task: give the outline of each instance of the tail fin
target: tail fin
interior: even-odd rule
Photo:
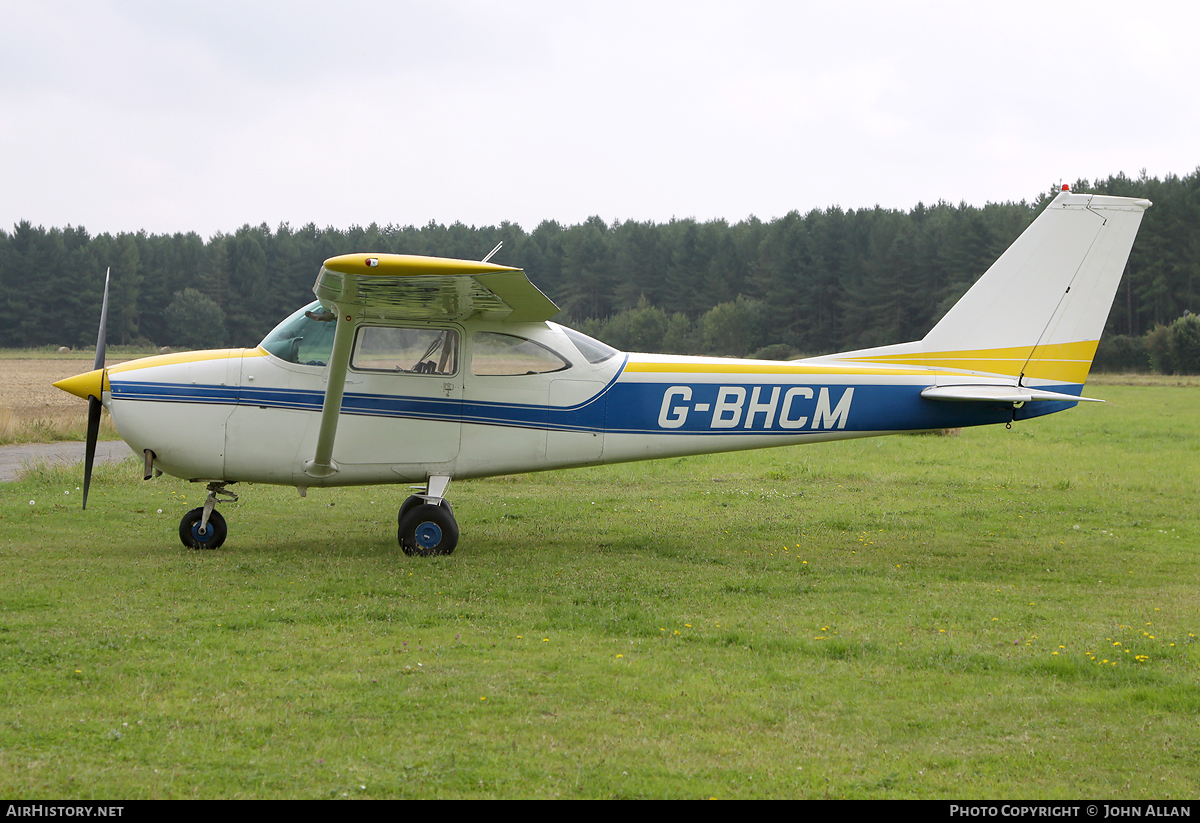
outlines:
[[[920,342],[925,364],[960,370],[1013,376],[1021,385],[1084,384],[1145,208],[1151,205],[1149,200],[1062,192]]]

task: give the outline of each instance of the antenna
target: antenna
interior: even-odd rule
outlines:
[[[500,250],[503,245],[503,241],[500,241],[480,262],[486,262],[495,254]]]

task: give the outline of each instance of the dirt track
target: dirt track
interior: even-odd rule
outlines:
[[[0,405],[6,406],[23,419],[45,415],[55,411],[75,409],[82,409],[82,414],[86,417],[86,405],[76,397],[54,388],[51,384],[55,381],[88,371],[91,365],[88,361],[65,359],[48,359],[0,359]]]

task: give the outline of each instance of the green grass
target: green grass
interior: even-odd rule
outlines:
[[[75,472],[41,467],[20,483],[0,485],[0,795],[7,797],[650,797],[1191,798],[1200,775],[1200,623],[1197,470],[1200,466],[1200,394],[1193,388],[1105,386],[1088,391],[1111,402],[1013,426],[964,431],[959,437],[896,437],[457,483],[450,490],[464,537],[452,558],[408,559],[395,546],[395,512],[404,487],[310,491],[238,485],[241,503],[223,506],[231,538],[218,552],[185,551],[174,534],[180,515],[202,502],[203,488],[164,478],[142,484],[138,466],[101,467],[87,513],[78,511]]]

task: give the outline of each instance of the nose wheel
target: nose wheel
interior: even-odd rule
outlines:
[[[179,535],[184,546],[194,549],[216,549],[222,545],[227,535],[227,526],[225,520],[221,514],[215,510],[211,512],[207,523],[202,525],[204,510],[202,506],[188,512],[181,521],[179,527]]]
[[[185,547],[196,549],[216,549],[224,543],[227,535],[227,527],[224,517],[213,508],[219,495],[235,503],[239,497],[235,494],[224,489],[226,483],[215,482],[208,484],[208,495],[204,506],[189,511],[180,522],[179,533],[181,541]]]

